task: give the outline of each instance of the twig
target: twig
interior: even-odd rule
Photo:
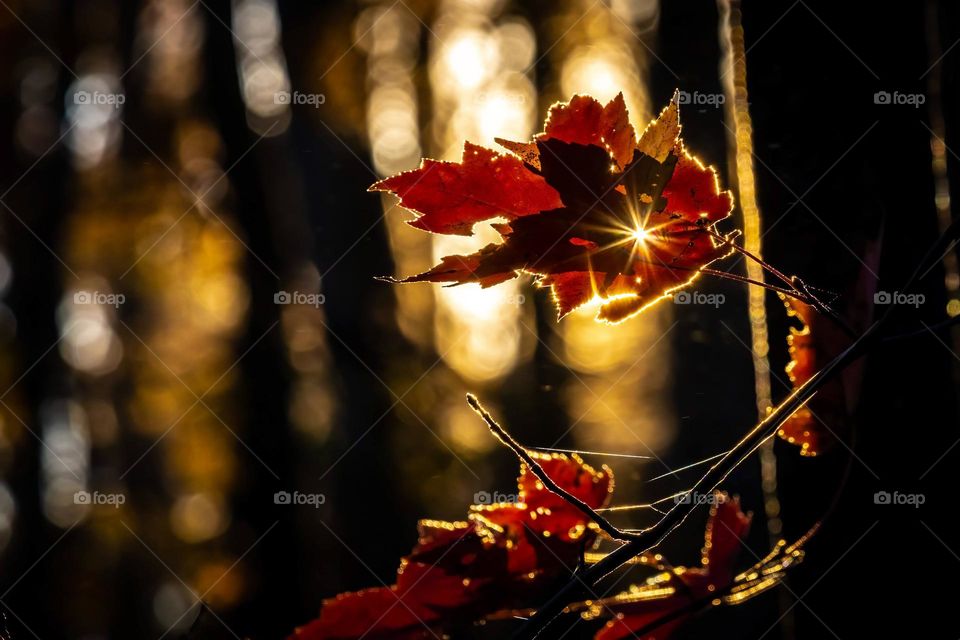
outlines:
[[[810,305],[812,302],[809,298],[809,294],[805,294],[795,289],[789,289],[736,274],[720,270],[717,270],[705,267],[699,270],[704,274],[748,284],[752,284],[781,294],[795,298]]]
[[[504,429],[499,425],[480,403],[474,395],[467,393],[467,402],[471,407],[486,423],[491,432],[504,444],[511,449],[540,481],[550,490],[578,509],[613,539],[627,541],[639,539],[641,534],[625,532],[615,526],[584,502],[561,487],[554,482],[530,453],[521,445]]]
[[[838,487],[828,508],[817,522],[803,535],[788,546],[782,541],[775,550],[756,562],[751,568],[740,573],[741,576],[753,572],[758,572],[778,557],[806,545],[816,534],[822,530],[838,505],[841,494],[849,479],[854,458],[853,449],[855,445],[851,441],[851,448]],[[722,587],[718,587],[707,596],[699,599],[693,599],[681,608],[669,612],[657,618],[640,628],[631,630],[635,637],[640,638],[644,637],[667,623],[698,612],[707,609],[709,604],[730,593],[738,584],[738,580],[735,578]],[[617,596],[573,604],[565,608],[564,613],[570,613],[599,604],[609,607],[617,602]],[[651,556],[645,555],[632,558],[625,564],[647,564],[643,559]],[[527,616],[533,615],[537,612],[532,611]],[[602,555],[598,561],[604,559]],[[781,576],[780,581],[786,576]]]
[[[702,269],[704,273],[735,279],[762,287],[796,299],[812,306],[819,312],[837,324],[839,328],[851,338],[857,338],[857,333],[838,313],[812,293],[809,286],[798,277],[789,277],[758,256],[736,243],[732,239],[707,229],[707,233],[735,250],[756,263],[764,269],[788,285],[789,289],[772,285],[768,283],[743,277],[730,277],[735,274],[707,269]]]
[[[883,315],[848,347],[775,408],[696,483],[689,493],[707,494],[711,492],[764,442],[775,434],[777,429],[821,389],[851,363],[863,356],[878,339],[878,332],[900,308],[892,304]],[[587,585],[593,585],[638,555],[646,552],[653,548],[686,519],[696,506],[698,501],[679,502],[657,524],[612,552],[601,561],[584,571],[578,580],[571,580],[558,590],[517,632],[516,638],[536,638],[563,612],[567,602],[585,599]],[[929,261],[936,258],[953,239],[960,236],[960,219],[956,219],[928,250],[902,289],[907,292],[917,281]]]
[[[782,281],[792,289],[797,290],[792,278],[788,277],[770,264],[743,247],[739,245],[730,238],[708,228],[704,230],[710,235],[724,244],[731,246],[735,251],[752,260],[764,269]]]
[[[775,434],[778,428],[842,370],[862,355],[873,341],[880,325],[879,321],[873,325],[850,346],[779,405],[704,475],[688,493],[707,494],[713,492],[720,483],[764,442]],[[563,610],[568,602],[585,599],[585,585],[593,585],[636,555],[650,551],[686,519],[698,505],[696,500],[678,502],[660,521],[611,553],[603,560],[586,570],[578,580],[570,581],[558,590],[518,632],[517,638],[534,638],[540,635]]]
[[[823,315],[830,319],[845,332],[849,338],[857,338],[857,332],[833,309],[821,301],[817,296],[813,295],[808,285],[799,278],[794,278],[797,283],[799,283],[799,287],[810,299],[812,306]]]

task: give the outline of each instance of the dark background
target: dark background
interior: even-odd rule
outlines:
[[[188,588],[210,603],[190,638],[279,638],[315,614],[323,597],[392,580],[398,559],[414,544],[417,518],[462,518],[475,490],[510,490],[517,464],[504,450],[446,445],[440,407],[475,389],[523,442],[551,442],[579,420],[560,391],[580,378],[554,351],[559,336],[546,293],[524,288],[535,332],[526,355],[501,376],[474,384],[398,328],[395,288],[372,278],[395,270],[380,198],[365,189],[376,178],[366,126],[366,47],[356,45],[358,16],[375,2],[279,2],[280,42],[292,88],[328,96],[321,109],[295,104],[283,132],[260,139],[244,107],[231,2],[204,0],[189,9],[203,39],[184,55],[199,79],[186,97],[161,99],[165,82],[188,82],[189,72],[156,72],[142,34],[163,15],[158,2],[8,2],[0,6],[0,201],[0,249],[10,280],[3,293],[0,375],[2,395],[0,596],[12,638],[158,638],[184,613],[167,637],[183,637],[198,612]],[[953,2],[917,2],[888,5],[810,1],[742,3],[758,199],[764,222],[764,257],[780,269],[833,292],[848,292],[859,275],[866,244],[882,233],[879,289],[897,292],[938,234],[937,175],[958,187],[955,145],[960,22]],[[958,637],[950,578],[960,567],[951,480],[958,449],[956,335],[944,331],[889,345],[869,357],[853,431],[828,454],[809,460],[785,443],[776,442],[784,537],[794,539],[825,514],[842,485],[839,501],[786,585],[740,607],[713,610],[682,631],[683,637],[780,638]],[[660,401],[675,425],[657,453],[666,469],[681,467],[731,446],[756,419],[746,293],[740,284],[713,280],[700,287],[727,295],[727,305],[669,311],[677,322],[665,340],[670,372]],[[663,2],[657,14],[617,32],[648,61],[640,79],[655,112],[677,88],[722,93],[719,8],[705,2]],[[83,169],[66,141],[70,87],[97,54],[130,71],[113,156]],[[82,281],[127,294],[127,302],[105,320],[123,353],[110,367],[87,370],[65,355],[64,306]],[[559,49],[535,63],[538,119],[558,94],[558,55],[566,45],[557,17],[615,10],[598,3],[528,1],[499,4],[492,17],[516,16],[529,21],[541,54],[555,41]],[[226,175],[221,199],[188,212],[169,254],[162,233],[210,182],[177,152],[185,127],[197,122],[218,141],[208,155]],[[729,189],[727,133],[722,108],[684,110],[684,138]],[[52,450],[78,473],[86,489],[123,493],[125,506],[84,511],[51,508],[58,477]],[[417,21],[415,83],[425,147],[432,95],[426,69],[439,2],[407,2]],[[666,470],[614,459],[619,502],[642,502],[682,488],[697,472],[646,488],[643,480]],[[940,264],[918,283],[927,303],[899,318],[895,334],[942,322],[951,294]],[[768,546],[758,464],[753,460],[727,481],[756,515],[749,546],[761,556]],[[773,295],[768,300],[774,401],[784,397],[787,320]],[[702,535],[702,512],[667,541],[664,552],[677,563],[695,563]],[[301,314],[272,303],[275,291],[314,288],[322,273],[323,308]],[[273,503],[274,492],[294,489],[326,495],[322,509],[284,508]],[[874,505],[875,491],[923,493],[923,507]],[[225,289],[246,302],[201,323],[190,308],[222,304]],[[878,90],[926,96],[922,106],[874,104]],[[164,252],[124,271],[155,240]],[[63,440],[62,424],[74,425],[87,436]],[[555,446],[589,448],[572,433]],[[662,371],[647,366],[641,377],[656,381]],[[156,215],[172,200],[172,219]]]

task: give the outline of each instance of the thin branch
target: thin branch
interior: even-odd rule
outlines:
[[[780,426],[848,365],[863,355],[875,339],[878,326],[889,317],[889,311],[881,320],[874,324],[849,347],[780,404],[702,477],[688,493],[705,495],[714,491],[720,483],[764,442],[775,435]],[[633,557],[653,549],[692,513],[699,501],[689,500],[679,502],[657,523],[614,551],[584,572],[580,579],[566,583],[517,632],[516,638],[537,638],[562,613],[567,603],[587,598],[584,585],[594,585]]]
[[[812,306],[823,315],[834,321],[850,338],[857,338],[857,332],[834,310],[820,300],[817,296],[813,295],[808,285],[799,278],[794,278],[795,282],[799,284],[799,288],[810,298]]]
[[[855,339],[858,334],[835,310],[821,300],[812,292],[810,287],[798,277],[789,277],[758,256],[755,255],[729,238],[709,229],[705,229],[707,233],[735,250],[754,262],[786,284],[789,288],[781,287],[746,277],[706,268],[702,269],[703,273],[735,280],[765,288],[796,299],[812,306],[820,313],[834,322],[850,339]]]
[[[732,238],[729,238],[706,227],[705,231],[710,235],[722,243],[728,245],[736,251],[754,262],[789,286],[791,289],[796,290],[793,278],[788,277],[770,264],[743,247],[734,242]]]
[[[689,492],[704,494],[711,492],[764,442],[775,435],[778,428],[818,392],[826,384],[835,378],[849,365],[867,353],[878,340],[879,331],[901,308],[897,305],[890,305],[880,318],[843,351],[775,408],[717,463],[701,479]],[[684,521],[697,505],[698,500],[678,503],[654,526],[612,552],[601,561],[584,571],[579,580],[571,580],[558,590],[517,632],[516,638],[536,638],[562,613],[567,603],[584,599],[585,585],[593,585],[635,557],[652,549]],[[909,291],[920,278],[929,262],[936,259],[954,239],[960,237],[960,217],[940,235],[927,251],[901,290]]]
[[[467,393],[467,401],[470,406],[485,422],[492,433],[504,444],[511,449],[539,480],[550,490],[578,509],[613,539],[627,541],[638,539],[641,535],[624,532],[612,524],[587,504],[558,485],[554,482],[530,453],[511,436],[504,428],[499,425],[480,403],[474,395]]]
[[[808,304],[812,304],[808,294],[793,289],[789,289],[736,274],[724,271],[707,268],[702,268],[700,271],[704,274],[754,285],[792,297]]]
[[[735,588],[764,579],[760,577],[754,581],[740,579],[751,573],[763,573],[764,569],[771,566],[778,561],[791,555],[810,541],[822,527],[823,520],[820,520],[803,535],[788,545],[783,541],[773,550],[764,557],[759,559],[749,568],[741,572],[727,583],[722,586],[718,586],[707,595],[700,598],[693,598],[681,607],[663,614],[638,629],[631,629],[632,637],[643,638],[668,623],[709,608],[713,602],[730,594]],[[620,602],[620,596],[613,596],[573,603],[567,606],[563,613],[576,613],[591,609],[599,605],[610,610]],[[669,564],[657,560],[651,555],[646,554],[629,559],[624,565],[642,565],[662,571],[671,569]],[[515,618],[518,612],[514,610],[490,615],[485,620]],[[587,554],[586,561],[594,564],[606,558],[605,554]],[[789,568],[783,566],[776,574],[776,580],[779,585]],[[538,613],[533,609],[522,610],[524,620]],[[677,580],[677,587],[683,587],[683,581]],[[728,605],[733,607],[742,603],[742,601]],[[773,587],[765,587],[764,591]]]

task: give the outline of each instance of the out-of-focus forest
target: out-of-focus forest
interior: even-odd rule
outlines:
[[[329,2],[269,0],[0,0],[0,607],[11,639],[279,638],[316,615],[325,596],[393,581],[398,560],[415,543],[417,518],[461,519],[479,491],[513,491],[517,465],[463,401],[471,390],[527,445],[598,452],[587,459],[615,469],[618,500],[642,504],[685,489],[705,467],[689,465],[723,452],[789,391],[786,318],[781,301],[727,280],[701,278],[697,290],[723,295],[720,305],[660,304],[616,328],[596,322],[588,309],[558,322],[548,295],[523,278],[494,288],[393,285],[374,278],[422,272],[444,255],[468,252],[496,238],[488,227],[472,238],[433,236],[411,228],[393,196],[365,191],[377,179],[416,167],[422,157],[459,160],[464,139],[493,148],[495,137],[524,141],[539,130],[548,105],[582,92],[606,101],[621,92],[640,129],[680,90],[684,140],[735,195],[729,228],[742,227],[777,268],[842,297],[867,268],[884,291],[897,292],[937,234],[958,214],[960,15],[952,2],[671,2],[652,0],[368,0]],[[852,430],[828,454],[806,459],[785,441],[766,446],[725,484],[755,514],[746,565],[781,537],[797,537],[834,506],[805,563],[779,588],[742,607],[717,609],[683,630],[680,637],[780,638],[883,637],[933,628],[928,637],[957,637],[949,577],[960,570],[951,475],[958,461],[958,332],[935,330],[924,340],[894,343],[870,356]],[[896,330],[921,331],[960,314],[958,259],[952,247],[919,283],[925,301]],[[696,562],[705,514],[700,512],[662,547],[678,564]],[[880,491],[923,494],[922,507],[876,503]],[[659,514],[637,510],[617,517],[623,526],[649,527]],[[589,621],[577,620],[568,637],[591,637]],[[875,238],[882,238],[878,261],[866,260]]]

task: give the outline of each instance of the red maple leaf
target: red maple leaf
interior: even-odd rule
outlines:
[[[395,585],[342,594],[324,602],[319,618],[295,631],[290,640],[347,640],[361,638],[395,640],[426,638],[466,625],[502,609],[512,609],[537,600],[557,579],[568,579],[585,546],[595,541],[595,528],[579,510],[545,488],[535,476],[522,465],[515,500],[486,505],[472,505],[467,521],[451,522],[424,520],[419,523],[419,541],[410,554],[401,560]],[[605,467],[598,472],[574,455],[532,453],[551,479],[567,491],[595,509],[605,505],[613,488],[612,473]]]
[[[690,617],[680,612],[698,601],[710,598],[713,593],[731,584],[735,577],[734,565],[743,539],[749,530],[751,516],[741,510],[738,498],[728,498],[724,493],[718,493],[705,531],[705,542],[701,557],[702,567],[690,569],[678,567],[650,578],[646,584],[634,587],[605,602],[604,610],[613,612],[617,616],[596,633],[595,640],[620,640],[624,638],[638,638],[642,640],[665,640]],[[667,620],[648,632],[644,631],[660,620]]]
[[[864,370],[864,361],[858,360],[846,368],[839,377],[826,383],[814,397],[785,421],[778,431],[780,437],[790,443],[799,446],[801,455],[815,456],[831,447],[850,430],[853,411],[859,398]],[[852,341],[851,336],[829,317],[822,314],[814,307],[798,300],[781,295],[789,316],[799,319],[800,327],[790,327],[787,338],[790,360],[785,370],[795,391],[829,362],[849,347]],[[865,331],[872,320],[877,281],[874,272],[879,269],[879,240],[867,244],[863,265],[855,282],[847,291],[848,306],[842,318],[853,331]]]
[[[790,360],[785,370],[795,390],[803,385],[827,362],[834,358],[848,345],[849,341],[834,325],[824,321],[814,307],[791,298],[783,298],[789,315],[800,320],[800,327],[790,327],[787,338]],[[832,443],[832,438],[822,421],[827,420],[837,426],[837,421],[846,416],[843,386],[838,379],[825,385],[812,400],[799,409],[782,424],[777,434],[786,441],[800,447],[800,454],[806,456],[816,456]]]
[[[693,281],[704,267],[727,253],[729,245],[718,238],[714,225],[728,216],[733,205],[730,193],[720,190],[715,172],[685,151],[680,136],[679,109],[676,96],[637,140],[621,94],[604,106],[590,96],[579,96],[551,107],[543,132],[528,143],[497,140],[512,153],[504,155],[466,142],[461,163],[424,160],[419,168],[382,180],[369,189],[396,193],[402,205],[418,214],[409,224],[434,233],[472,235],[474,223],[491,220],[503,239],[469,255],[450,255],[426,272],[399,280],[405,282],[477,283],[487,288],[529,272],[539,286],[550,287],[560,317],[596,298],[602,302],[597,319],[620,322]]]

